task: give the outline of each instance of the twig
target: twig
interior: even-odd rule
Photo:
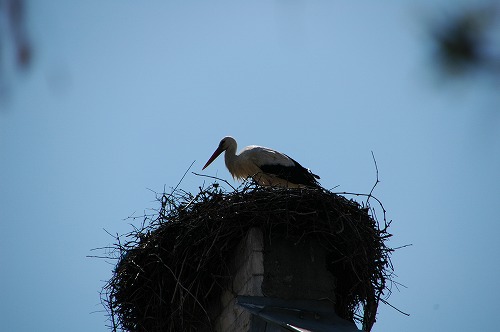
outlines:
[[[168,265],[164,263],[162,259],[158,256],[159,259],[167,270],[171,273],[172,276],[176,281],[179,286],[186,291],[199,306],[203,311],[209,320],[210,320],[210,317],[204,306],[200,303],[197,297],[191,293],[189,289],[184,286],[183,285],[173,271]]]
[[[230,184],[227,180],[223,179],[213,176],[201,174],[193,172],[191,173],[197,176],[210,178],[224,182],[228,185],[235,191],[236,191],[236,188]]]
[[[196,160],[194,160],[190,165],[187,170],[186,170],[181,178],[175,187],[174,187],[169,195],[169,197],[172,197],[173,193],[176,192],[176,191],[182,182],[186,175],[192,167]]]
[[[181,178],[175,187],[173,191],[177,190],[177,189],[185,177],[186,175],[192,167],[193,165],[196,161],[195,159],[190,165]]]
[[[405,245],[404,245],[397,247],[391,249],[396,250],[412,246],[414,244],[407,244]]]
[[[402,311],[402,310],[399,309],[392,305],[388,302],[385,300],[381,298],[380,301],[385,304],[391,307],[402,314],[407,315],[405,316],[410,316],[410,314]]]
[[[383,213],[383,218],[386,223],[386,211],[382,203],[379,199],[374,196],[370,194],[366,194],[347,192],[336,192],[333,194],[344,195],[363,196],[368,196],[376,200],[379,204],[382,209]]]
[[[371,189],[368,195],[366,201],[366,203],[367,205],[369,200],[372,196],[373,198],[372,194],[375,188],[380,181],[379,180],[379,173],[377,164],[373,151],[371,151],[372,156],[374,163],[376,171],[376,181],[372,188]]]

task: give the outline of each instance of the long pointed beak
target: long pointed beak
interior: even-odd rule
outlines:
[[[211,164],[224,150],[217,148],[213,154],[202,169],[203,170]]]

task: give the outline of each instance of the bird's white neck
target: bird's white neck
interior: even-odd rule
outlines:
[[[227,167],[231,174],[234,174],[235,168],[235,164],[237,160],[238,156],[236,154],[237,147],[235,143],[234,145],[230,145],[226,150],[224,155],[226,167]]]

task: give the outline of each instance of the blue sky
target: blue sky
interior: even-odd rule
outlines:
[[[477,77],[464,83],[437,78],[429,59],[430,47],[425,38],[424,19],[456,6],[456,1],[422,2],[351,3],[338,1],[151,1],[146,4],[133,1],[28,1],[28,30],[35,49],[32,70],[19,76],[7,68],[10,95],[0,106],[0,223],[3,235],[0,244],[0,321],[5,331],[107,331],[106,318],[99,301],[99,291],[114,269],[107,261],[87,258],[93,248],[109,245],[113,240],[103,229],[119,234],[130,230],[128,217],[158,207],[151,190],[174,187],[192,162],[198,173],[224,135],[234,135],[241,147],[255,143],[283,151],[321,176],[323,186],[341,191],[370,192],[376,175],[370,151],[376,155],[381,181],[375,192],[387,208],[394,236],[390,246],[414,245],[396,252],[393,259],[398,281],[408,287],[394,292],[389,302],[412,316],[407,317],[382,304],[373,331],[494,331],[500,288],[498,200],[500,196],[500,147],[498,82]],[[207,180],[188,174],[180,187],[193,192]],[[220,158],[206,172],[232,181]]]

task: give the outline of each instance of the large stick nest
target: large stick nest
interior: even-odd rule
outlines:
[[[228,192],[215,183],[206,189],[201,188],[196,196],[177,189],[171,194],[157,195],[162,207],[151,216],[146,216],[141,227],[125,235],[119,236],[113,248],[118,260],[112,279],[104,286],[103,301],[110,315],[113,331],[212,331],[215,304],[230,277],[229,263],[237,245],[251,227],[259,227],[267,236],[272,232],[297,243],[307,238],[317,241],[328,251],[327,268],[335,277],[336,312],[344,319],[361,322],[364,330],[369,331],[375,321],[376,312],[381,297],[387,289],[386,284],[392,274],[390,259],[391,249],[384,244],[391,235],[387,232],[388,222],[381,227],[368,203],[361,204],[325,190],[315,189],[290,189],[262,187],[247,184],[232,192]]]

